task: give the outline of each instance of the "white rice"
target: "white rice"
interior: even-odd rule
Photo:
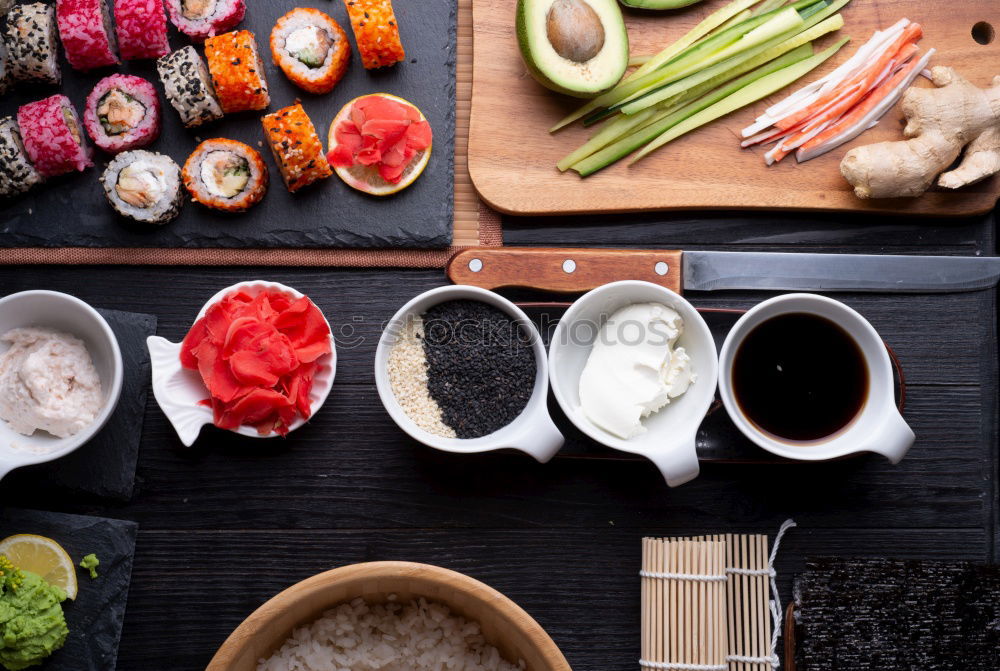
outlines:
[[[502,658],[496,648],[485,641],[478,623],[453,614],[442,604],[419,599],[404,605],[391,599],[386,603],[368,603],[360,598],[336,607],[311,624],[294,630],[291,637],[270,657],[259,661],[257,671],[517,671],[525,668],[523,660],[516,666]]]

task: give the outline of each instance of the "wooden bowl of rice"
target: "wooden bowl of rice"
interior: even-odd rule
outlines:
[[[366,626],[380,636],[370,625],[383,609],[399,609],[416,601],[416,610],[436,629],[434,635],[447,635],[449,625],[459,623],[459,629],[452,627],[450,635],[463,637],[445,642],[485,639],[484,648],[495,647],[502,659],[498,663],[495,653],[478,655],[462,668],[495,669],[521,668],[527,671],[570,671],[570,667],[555,643],[534,619],[507,597],[483,583],[460,573],[431,565],[407,562],[385,561],[350,565],[319,574],[298,583],[276,595],[251,614],[225,641],[207,667],[205,671],[248,671],[300,668],[291,664],[291,659],[321,659],[323,655],[315,651],[322,641],[343,640],[344,624],[358,610],[366,612]],[[355,663],[339,658],[336,667],[327,661],[313,668],[381,668],[377,659],[366,659],[379,651],[355,640],[347,651]],[[435,647],[429,647],[411,639],[398,644],[417,644],[408,652],[434,655]],[[470,636],[459,618],[479,624],[482,637]],[[442,610],[436,604],[446,606],[451,616],[442,620]],[[408,631],[413,625],[412,617],[401,630]]]

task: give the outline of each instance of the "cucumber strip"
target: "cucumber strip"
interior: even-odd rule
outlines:
[[[746,9],[739,13],[726,22],[708,34],[707,38],[726,30],[752,17],[754,12],[750,9]]]
[[[736,0],[712,13],[679,39],[654,56],[645,64],[629,75],[623,80],[622,84],[642,76],[656,69],[734,16],[746,9],[760,2],[760,0]],[[561,120],[549,130],[554,132],[568,125],[599,108],[617,101],[613,100],[602,101],[603,96],[599,96]],[[617,87],[608,93],[613,93]]]
[[[719,82],[752,69],[790,50],[814,40],[827,33],[843,28],[844,22],[841,14],[836,14],[789,38],[784,35],[775,38],[744,53],[705,69],[695,74],[661,88],[621,107],[620,111],[628,116],[682,93],[690,87],[708,80]]]
[[[613,143],[572,166],[582,177],[586,177],[620,159],[654,139],[668,129],[701,110],[710,106],[763,77],[811,57],[813,48],[807,44],[799,47],[762,66],[731,81],[702,97],[678,109],[671,108],[655,116],[653,121],[640,128],[636,132]]]
[[[649,108],[641,113],[630,116],[620,115],[616,118],[610,120],[585,143],[558,162],[557,168],[564,172],[580,161],[618,139],[630,133],[639,129],[658,116],[660,108]]]
[[[810,16],[793,31],[787,31],[786,37],[817,22],[821,14],[825,17],[833,13],[825,0],[801,0],[796,3],[753,18],[724,32],[698,43],[675,61],[642,77],[624,82],[614,89],[581,108],[578,113],[594,112],[585,118],[585,125],[590,125],[610,116],[625,104],[638,99],[657,87],[667,85],[691,75],[720,60],[713,55],[721,49],[740,38],[742,33],[763,25],[780,13],[792,8]],[[851,0],[838,0],[837,4],[842,6]],[[703,51],[712,49],[717,51],[706,55]],[[609,108],[595,112],[598,108]]]
[[[765,0],[760,5],[752,10],[754,15],[756,15],[767,12],[773,9],[780,7],[785,4],[785,0]]]
[[[770,74],[744,87],[716,103],[687,118],[664,132],[640,151],[631,162],[633,164],[653,151],[688,132],[770,95],[793,83],[831,57],[849,41],[850,37],[842,39],[827,49],[805,60]]]
[[[773,39],[770,44],[778,44],[784,39],[789,39],[818,24],[826,19],[850,2],[850,0],[836,0],[831,4],[821,1],[799,11],[808,15],[803,24],[798,28]],[[657,86],[653,85],[641,92],[633,95],[614,105],[612,111],[616,111],[625,105],[657,90]],[[700,69],[704,67],[706,63],[699,63],[698,67],[690,68],[691,72],[684,72],[682,77],[669,78],[659,83],[661,87],[697,73]],[[599,113],[587,119],[590,124],[608,115],[607,113]]]

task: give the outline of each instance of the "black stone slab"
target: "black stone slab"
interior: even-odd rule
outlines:
[[[37,668],[47,671],[114,671],[117,662],[118,648],[126,607],[138,526],[135,522],[105,518],[6,508],[0,512],[0,538],[19,533],[32,533],[49,537],[60,543],[76,564],[87,554],[94,553],[99,558],[98,578],[92,580],[86,570],[79,569],[77,574],[79,589],[76,600],[63,602],[63,607],[69,631],[65,645]]]
[[[154,315],[100,309],[99,311],[108,322],[117,337],[122,354],[124,373],[121,397],[114,413],[102,430],[89,442],[72,453],[58,460],[16,470],[5,478],[2,486],[21,490],[43,488],[48,491],[54,488],[90,494],[109,499],[128,500],[133,494],[136,470],[147,395],[151,377],[146,338],[156,332],[157,319]]]
[[[253,31],[265,62],[272,101],[268,113],[301,99],[325,146],[329,124],[342,105],[360,95],[383,91],[398,95],[416,104],[430,120],[434,135],[433,154],[423,175],[407,190],[386,198],[371,197],[351,189],[335,176],[295,194],[287,193],[268,149],[262,146],[261,112],[230,115],[210,126],[187,131],[165,98],[152,61],[135,61],[93,73],[75,72],[61,56],[63,83],[60,87],[20,87],[0,98],[0,117],[16,114],[18,106],[59,92],[68,96],[81,114],[86,97],[98,79],[116,72],[139,75],[154,83],[163,104],[163,133],[148,149],[168,154],[181,166],[202,138],[224,137],[242,141],[260,150],[272,174],[267,197],[248,213],[227,216],[188,202],[177,220],[163,227],[142,226],[118,219],[106,201],[98,180],[109,158],[97,150],[94,169],[54,180],[13,201],[0,202],[0,247],[169,247],[199,248],[446,247],[452,240],[454,186],[456,2],[447,0],[399,0],[394,4],[407,59],[391,68],[369,72],[362,68],[342,0],[250,0],[246,20],[238,27]],[[318,8],[332,16],[349,33],[353,54],[347,75],[329,95],[311,95],[292,85],[272,62],[268,45],[270,32],[277,18],[296,6]],[[174,50],[190,43],[186,37],[172,30],[169,41]]]

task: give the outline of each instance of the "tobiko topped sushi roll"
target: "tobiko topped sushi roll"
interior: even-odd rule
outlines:
[[[230,30],[238,25],[245,17],[246,9],[245,0],[165,0],[172,23],[183,33],[194,40],[200,42],[207,38]]]
[[[76,69],[85,71],[100,67],[113,65],[119,62],[115,52],[115,38],[109,9],[105,0],[56,0],[56,14],[60,36],[70,65]]]
[[[48,98],[21,106],[18,111],[17,120],[27,154],[36,170],[44,177],[52,177],[75,171],[82,171],[92,166],[91,151],[86,142],[81,124],[77,113],[66,96],[57,94]]]
[[[84,114],[84,123],[91,138],[97,146],[106,152],[113,153],[134,149],[148,145],[158,137],[160,130],[160,105],[155,89],[151,83],[137,76],[116,74],[100,80],[87,97]]]
[[[224,113],[228,114],[244,111],[265,109],[270,103],[270,99],[262,62],[253,33],[244,29],[209,38],[205,41],[205,51],[208,68],[214,84],[216,94]]]
[[[270,35],[270,48],[274,62],[280,67],[288,79],[301,88],[312,93],[321,94],[330,92],[346,72],[350,56],[350,46],[345,31],[333,18],[316,9],[296,8],[287,13],[277,21]]]
[[[164,224],[179,216],[183,203],[180,168],[170,157],[154,152],[143,150],[134,150],[121,153],[108,165],[101,179],[107,199],[114,209],[123,216],[142,223]]]
[[[215,93],[207,66],[193,46],[187,46],[159,59],[157,63],[157,70],[164,87],[167,98],[178,113],[185,127],[190,128],[221,118],[223,113]]]
[[[230,212],[242,212],[259,202],[265,195],[268,184],[268,170],[259,152],[244,143],[229,139],[220,138],[203,141],[186,161],[183,170],[183,182],[194,200],[210,208]]]
[[[170,50],[167,34],[167,21],[162,0],[115,0],[114,11],[120,54],[123,60],[155,59],[167,54]]]
[[[62,81],[57,58],[58,45],[55,12],[53,6],[37,2],[13,6],[8,14],[3,39],[8,50],[8,63],[11,79],[18,81],[58,84]]]
[[[300,104],[296,104],[262,117],[264,134],[288,190],[294,192],[319,180],[329,177],[332,173],[330,166],[324,157],[322,144],[311,121]]]
[[[392,65],[405,59],[405,52],[400,40],[399,31],[391,0],[343,0],[348,13],[363,66],[368,70]]]

